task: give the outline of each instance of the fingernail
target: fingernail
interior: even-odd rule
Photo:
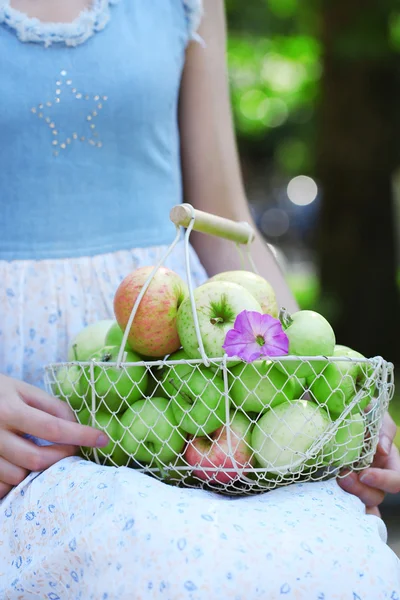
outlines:
[[[387,436],[383,436],[380,441],[379,443],[380,443],[381,448],[386,455],[389,455],[391,450],[392,442]]]
[[[102,447],[106,446],[109,442],[109,438],[103,433],[99,435],[96,442],[96,446],[101,447]]]
[[[363,483],[367,485],[373,485],[374,481],[374,477],[372,473],[366,472],[367,473],[363,473],[359,476],[359,480]]]

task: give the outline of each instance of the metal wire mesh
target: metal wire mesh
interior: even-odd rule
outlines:
[[[106,431],[111,441],[105,449],[81,449],[85,457],[100,464],[136,468],[168,482],[195,487],[206,487],[234,494],[255,493],[297,481],[319,480],[336,475],[345,467],[355,470],[364,468],[371,463],[375,452],[383,416],[393,392],[393,368],[380,357],[365,361],[345,358],[315,358],[283,357],[279,359],[229,365],[234,361],[224,358],[212,360],[207,368],[201,360],[172,360],[132,363],[74,363],[49,365],[46,369],[46,385],[53,394],[67,401],[81,423],[95,426]],[[304,371],[304,366],[311,372],[307,379],[296,375]]]
[[[394,391],[393,366],[382,358],[364,359],[345,356],[315,357],[286,356],[248,363],[226,357],[209,358],[205,352],[197,315],[189,258],[189,237],[194,224],[194,216],[185,234],[185,253],[188,286],[200,358],[188,360],[184,353],[178,352],[161,360],[126,362],[125,348],[129,331],[139,305],[155,274],[180,239],[181,229],[165,255],[153,269],[134,304],[117,357],[105,354],[100,360],[52,364],[45,368],[45,383],[49,392],[69,403],[79,422],[105,430],[111,442],[103,449],[81,448],[83,456],[99,464],[131,467],[173,484],[190,487],[202,487],[233,495],[258,493],[298,481],[316,481],[340,475],[344,468],[359,470],[371,464],[375,453],[383,417]],[[255,271],[247,243],[244,253]]]

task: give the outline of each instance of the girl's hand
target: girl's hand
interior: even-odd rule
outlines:
[[[42,471],[67,456],[74,455],[78,446],[99,447],[105,447],[109,441],[105,434],[96,429],[78,424],[72,411],[66,403],[31,385],[0,375],[0,499],[6,495],[12,487],[18,485],[27,475],[31,471]],[[41,447],[22,437],[25,433],[54,443],[56,445]]]
[[[360,498],[367,507],[367,513],[381,516],[378,507],[382,502],[386,493],[400,493],[400,456],[398,448],[393,443],[397,428],[392,418],[386,413],[384,419],[377,451],[372,466],[359,473],[353,472],[343,478],[338,479],[339,485],[346,491]]]

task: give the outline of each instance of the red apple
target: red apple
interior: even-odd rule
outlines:
[[[178,335],[176,323],[176,316],[179,307],[188,294],[187,286],[180,276],[171,270],[161,267],[154,276],[140,303],[128,336],[128,341],[131,348],[138,353],[147,357],[162,357],[176,351],[181,345]],[[140,268],[132,272],[122,281],[117,290],[114,299],[114,310],[117,322],[124,332],[126,328],[135,302],[153,268],[152,266]]]
[[[204,480],[224,484],[232,482],[239,477],[242,469],[251,468],[253,464],[253,452],[250,445],[252,423],[244,413],[232,413],[230,427],[230,441],[232,452],[229,452],[228,435],[228,425],[224,425],[209,436],[194,438],[189,441],[185,453],[185,461],[194,468],[192,474]]]

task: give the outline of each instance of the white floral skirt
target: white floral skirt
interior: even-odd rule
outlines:
[[[362,503],[339,488],[335,480],[322,483],[296,484],[261,495],[244,498],[228,498],[200,490],[174,488],[128,468],[103,467],[75,457],[64,460],[42,473],[32,473],[0,503],[0,598],[6,600],[33,598],[55,600],[257,600],[293,599],[300,600],[400,600],[400,562],[386,544],[386,528],[379,518],[366,515]],[[113,296],[120,281],[134,268],[156,263],[166,248],[153,248],[71,260],[0,262],[0,372],[40,385],[43,381],[43,366],[55,360],[65,360],[69,339],[87,324],[113,315]],[[180,244],[165,264],[185,277],[184,252]],[[206,274],[192,250],[191,259],[194,282],[198,284],[205,280]]]

